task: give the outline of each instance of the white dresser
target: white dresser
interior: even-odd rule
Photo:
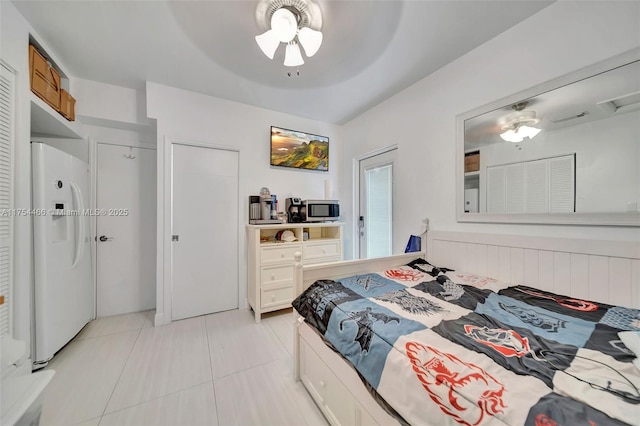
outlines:
[[[297,251],[302,253],[302,263],[307,264],[314,264],[326,262],[338,261],[343,259],[342,235],[343,223],[335,222],[328,223],[291,223],[271,225],[247,225],[248,273],[248,298],[249,304],[254,311],[256,322],[260,321],[262,313],[273,311],[290,307],[295,296],[294,283],[294,255]],[[297,240],[290,242],[285,242],[275,239],[279,232],[288,230],[292,232]]]

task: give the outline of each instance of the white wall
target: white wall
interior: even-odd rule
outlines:
[[[106,125],[111,123],[123,127],[136,128],[133,126],[148,124],[146,113],[146,97],[144,91],[107,84],[90,80],[75,78],[73,82],[73,93],[77,101],[76,110],[76,116],[85,123],[96,124],[102,123]]]
[[[445,230],[636,241],[640,240],[640,229],[631,228],[456,223],[456,196],[455,156],[456,150],[455,119],[457,115],[622,53],[640,46],[640,2],[599,1],[589,2],[560,1],[555,3],[346,124],[341,138],[351,142],[343,145],[343,184],[340,196],[345,200],[352,196],[352,158],[394,143],[398,144],[398,175],[396,181],[396,197],[399,203],[394,216],[396,220],[396,252],[402,251],[410,233],[419,232],[421,218],[430,217],[432,229]],[[353,229],[347,225],[346,254],[353,249]],[[349,206],[344,204],[344,217],[351,217]]]
[[[519,144],[503,143],[496,143],[480,148],[481,169],[480,184],[480,212],[486,212],[486,167],[527,161],[576,153],[576,211],[596,213],[609,212],[626,212],[628,202],[640,203],[640,142],[638,134],[640,127],[640,112],[636,111],[608,117],[594,121],[550,131],[542,131],[532,140],[526,140]]]
[[[158,154],[158,251],[156,324],[170,322],[170,255],[164,252],[165,244],[170,237],[169,205],[170,185],[168,170],[170,166],[170,139],[186,142],[194,142],[212,146],[226,147],[239,150],[240,163],[239,168],[239,208],[240,216],[238,233],[239,247],[239,304],[241,308],[247,307],[247,263],[245,226],[248,222],[248,195],[258,195],[261,187],[266,187],[281,200],[280,209],[284,211],[284,198],[294,196],[307,199],[324,198],[325,180],[329,180],[335,196],[339,194],[336,189],[341,179],[339,173],[341,143],[338,126],[182,90],[154,83],[147,83],[147,109],[149,116],[157,120]],[[308,171],[270,167],[270,129],[272,125],[330,137],[329,172]]]

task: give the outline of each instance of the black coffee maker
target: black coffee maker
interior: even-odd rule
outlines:
[[[292,223],[298,223],[302,222],[302,216],[301,212],[302,206],[302,199],[293,197],[291,198],[286,198],[285,205],[287,216],[287,222]]]

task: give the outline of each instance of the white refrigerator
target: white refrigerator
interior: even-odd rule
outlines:
[[[79,159],[49,145],[32,142],[32,193],[34,253],[34,282],[35,337],[34,364],[44,364],[80,331],[94,317],[95,297],[92,275],[89,218],[87,213],[89,185],[89,165]]]

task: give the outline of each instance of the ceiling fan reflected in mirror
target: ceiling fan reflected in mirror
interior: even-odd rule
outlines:
[[[512,109],[515,111],[507,116],[506,121],[502,126],[503,133],[499,134],[501,138],[506,141],[516,143],[522,142],[526,138],[532,139],[542,130],[535,126],[541,121],[536,116],[535,111],[524,111],[528,104],[527,100],[512,105]]]
[[[305,64],[299,47],[302,46],[307,57],[314,56],[322,44],[323,36],[321,31],[322,25],[322,14],[319,6],[314,0],[260,0],[256,9],[256,19],[260,27],[267,30],[263,33],[255,37],[257,44],[266,56],[273,60],[276,51],[281,43],[286,43],[284,66],[295,67]]]

